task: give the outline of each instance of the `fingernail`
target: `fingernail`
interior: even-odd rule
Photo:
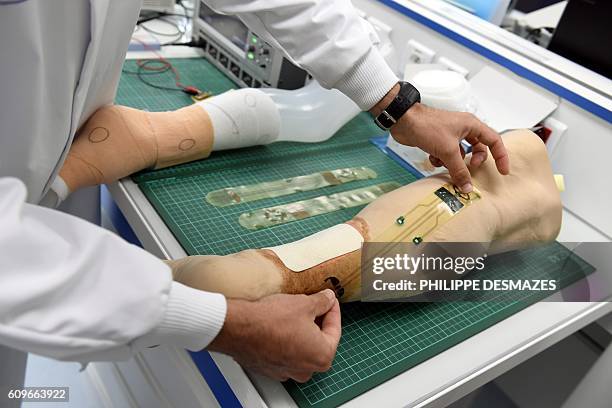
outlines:
[[[335,292],[330,289],[326,289],[324,292],[325,296],[331,301],[331,300],[335,299]]]
[[[466,183],[461,187],[461,191],[464,193],[469,193],[473,191],[473,187],[471,183]]]

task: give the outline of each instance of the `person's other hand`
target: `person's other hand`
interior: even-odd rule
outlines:
[[[282,294],[269,296],[254,302],[229,299],[226,319],[222,330],[209,346],[208,350],[221,352],[231,356],[245,368],[251,369],[277,380],[283,381],[291,378],[299,382],[307,382],[314,373],[327,371],[331,366],[341,335],[341,318],[339,304],[332,290],[327,289],[312,295],[288,295]]]
[[[472,156],[469,164],[477,169],[487,158],[489,148],[495,161],[498,171],[504,175],[509,173],[509,158],[500,135],[469,113],[439,110],[417,103],[410,108],[390,130],[393,137],[399,143],[410,146],[417,147],[430,154],[430,161],[435,167],[446,166],[453,181],[465,193],[472,191],[471,176],[464,159],[465,153],[460,145],[460,141],[464,139],[472,145]],[[399,90],[398,84],[370,111],[377,116],[385,107],[389,105]]]

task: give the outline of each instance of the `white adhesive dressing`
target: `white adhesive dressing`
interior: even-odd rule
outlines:
[[[320,264],[329,260],[354,251],[360,249],[364,240],[361,234],[354,228],[347,224],[340,224],[294,242],[274,247],[264,248],[272,251],[276,254],[286,267],[295,272],[300,272]]]
[[[238,90],[229,91],[214,97],[196,103],[208,112],[212,124],[214,133],[213,146],[213,151],[232,149],[252,146],[269,144],[277,140],[280,127],[280,116],[277,108],[273,100],[259,89],[245,88]]]

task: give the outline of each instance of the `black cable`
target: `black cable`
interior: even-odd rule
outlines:
[[[136,24],[137,25],[160,18],[160,17],[173,16],[181,17],[189,19],[191,18],[191,16],[187,14],[170,13],[162,12],[156,12],[155,14],[147,17],[144,17],[138,20]]]
[[[164,46],[168,45],[169,46],[183,46],[200,48],[201,47],[199,43],[192,40],[193,41],[185,42],[173,42],[164,44]]]
[[[155,12],[155,14],[139,19],[136,25],[137,28],[141,28],[150,33],[156,35],[170,37],[177,37],[174,39],[165,43],[160,43],[160,46],[173,45],[185,35],[188,27],[188,22],[191,18],[183,4],[182,6],[185,11],[185,14],[170,13],[162,12]],[[154,20],[159,20],[173,26],[176,30],[176,32],[170,34],[157,31],[144,25],[144,23]],[[178,21],[173,21],[163,18],[175,16],[185,18],[186,21],[183,28],[181,28]]]
[[[176,32],[172,33],[165,33],[154,30],[149,27],[145,26],[144,24],[140,24],[139,27],[150,33],[157,35],[169,37],[173,37],[185,35],[185,31],[182,31],[178,25],[179,24],[160,18],[159,17],[159,21],[161,21],[169,25],[173,26],[176,30]]]
[[[184,1],[185,0],[177,0],[177,4],[178,4],[182,7],[186,14],[194,10],[194,7],[189,7],[185,6]]]
[[[140,73],[142,75],[157,75],[161,74],[170,70],[170,67],[166,67],[165,69],[158,71],[148,71],[140,69]],[[138,71],[131,71],[124,68],[123,67],[122,72],[123,73],[133,75],[138,75],[139,73]]]
[[[147,81],[143,75],[148,75],[144,73],[143,72],[142,68],[139,67],[139,71],[137,72],[137,76],[140,81],[149,86],[157,89],[173,91],[178,91],[183,92],[185,91],[181,88],[175,87],[167,87],[162,85],[158,85],[154,83]]]
[[[143,29],[148,32],[155,35],[162,36],[171,37],[175,37],[169,41],[164,43],[160,43],[160,46],[172,45],[179,40],[184,36],[186,31],[181,29],[178,23],[170,21],[160,18],[159,20],[171,25],[176,29],[176,33],[163,33],[152,29],[142,24],[138,27]]]
[[[200,91],[198,89],[190,86],[177,85],[176,87],[169,87],[151,82],[144,77],[147,75],[159,75],[164,73],[173,69],[172,65],[168,62],[164,60],[152,59],[147,59],[137,62],[138,67],[137,71],[131,71],[124,68],[121,73],[136,75],[139,80],[146,85],[157,89],[173,91],[180,91],[191,95],[196,94]],[[151,64],[161,64],[161,67],[157,68],[146,68]],[[178,81],[177,76],[174,81]]]

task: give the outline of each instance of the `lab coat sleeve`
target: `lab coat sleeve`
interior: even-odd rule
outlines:
[[[397,83],[398,79],[377,49],[373,46],[368,33],[363,27],[361,19],[349,0],[205,0],[210,7],[220,13],[236,15],[252,30],[273,44],[280,47],[290,58],[307,71],[326,88],[336,88],[352,99],[363,110],[369,110]]]
[[[0,343],[13,348],[59,359],[76,361],[113,360],[125,359],[140,348],[163,344],[199,350],[205,347],[216,335],[222,327],[226,310],[226,301],[222,295],[198,291],[173,282],[169,268],[161,261],[141,249],[126,242],[114,234],[78,218],[53,210],[25,203],[26,189],[22,182],[14,178],[0,178]]]

